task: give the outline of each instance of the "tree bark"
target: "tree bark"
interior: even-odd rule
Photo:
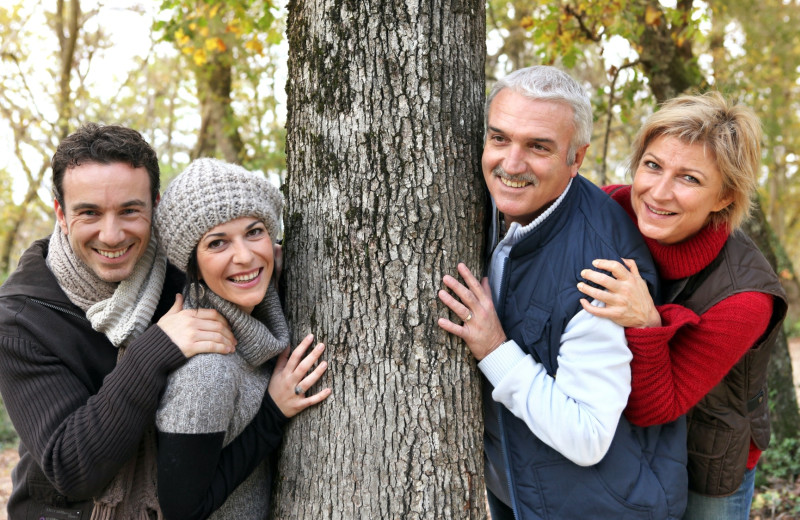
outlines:
[[[463,343],[438,329],[436,321],[446,312],[435,296],[444,273],[454,273],[459,260],[480,272],[483,250],[484,188],[479,166],[484,92],[485,18],[483,0],[415,2],[411,0],[294,0],[289,4],[289,56],[287,140],[287,196],[284,279],[287,308],[295,343],[308,332],[327,345],[328,372],[321,385],[332,387],[333,395],[321,405],[301,413],[287,428],[272,508],[277,519],[485,518],[480,380],[474,361]]]
[[[650,89],[659,104],[692,88],[699,89],[708,85],[693,53],[691,38],[682,39],[679,35],[686,30],[693,9],[693,0],[678,0],[676,8],[683,13],[682,23],[670,26],[663,19],[652,25],[643,22],[643,30],[639,44],[640,50],[640,62],[649,81]],[[656,0],[644,0],[643,5],[649,4],[653,9],[660,10],[660,2]]]

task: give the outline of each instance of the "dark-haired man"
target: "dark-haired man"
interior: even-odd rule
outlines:
[[[151,233],[151,221],[159,190],[159,168],[156,153],[137,131],[122,126],[86,124],[62,141],[52,159],[54,202],[57,225],[51,237],[36,241],[22,256],[17,269],[0,288],[0,392],[20,439],[20,461],[13,472],[13,490],[7,507],[10,519],[142,518],[157,511],[154,482],[154,436],[150,434],[161,393],[169,373],[198,352],[231,353],[236,343],[226,321],[214,310],[182,310],[183,275],[168,263]]]

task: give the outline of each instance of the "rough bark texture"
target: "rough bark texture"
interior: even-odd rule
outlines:
[[[435,296],[444,273],[454,274],[458,260],[480,271],[483,248],[484,188],[479,166],[484,92],[485,19],[483,0],[413,2],[400,0],[297,0],[289,3],[289,62],[287,140],[288,167],[284,281],[288,313],[296,341],[310,332],[327,345],[328,374],[321,384],[334,390],[328,401],[297,416],[287,429],[274,496],[274,516],[283,519],[352,519],[485,518],[482,458],[482,415],[478,371],[465,345],[442,332],[435,321],[446,312]]]

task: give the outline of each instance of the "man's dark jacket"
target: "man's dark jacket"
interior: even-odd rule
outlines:
[[[93,330],[83,311],[69,301],[45,263],[48,240],[42,239],[34,243],[23,255],[16,270],[0,288],[0,391],[9,414],[20,438],[20,462],[12,473],[13,491],[8,504],[9,518],[13,520],[46,517],[60,518],[61,510],[81,510],[83,515],[70,518],[85,518],[92,505],[83,502],[101,493],[127,459],[134,455],[145,427],[152,426],[160,395],[170,372],[185,362],[185,356],[159,327],[152,326],[130,344],[121,360],[117,362],[118,351],[103,334]],[[172,305],[183,284],[183,276],[170,265],[154,321],[163,315]]]

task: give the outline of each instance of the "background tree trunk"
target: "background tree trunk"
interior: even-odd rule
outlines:
[[[198,97],[200,101],[201,121],[197,142],[191,154],[192,158],[205,157],[214,157],[218,151],[227,162],[240,164],[242,160],[242,151],[244,147],[240,136],[231,105],[232,83],[233,79],[232,58],[229,51],[215,56],[203,67],[197,67],[195,75],[198,87]]]
[[[384,1],[296,0],[289,4],[289,57],[287,141],[287,182],[285,295],[295,343],[309,332],[327,344],[328,375],[322,383],[334,390],[327,403],[298,415],[287,428],[273,507],[277,518],[352,519],[485,518],[482,458],[482,414],[478,371],[466,346],[439,330],[436,320],[446,312],[435,296],[444,273],[454,273],[459,260],[480,271],[483,248],[484,188],[479,166],[484,92],[485,18],[483,0]]]
[[[786,336],[782,331],[774,344],[768,367],[768,382],[770,409],[770,423],[773,437],[779,442],[787,438],[796,438],[800,429],[800,417],[792,373],[792,365]],[[778,259],[774,251],[780,246],[770,228],[760,204],[754,208],[752,216],[745,226],[745,230],[759,247],[776,272],[780,272]],[[789,286],[786,293],[790,293]],[[792,276],[791,280],[797,279]]]

